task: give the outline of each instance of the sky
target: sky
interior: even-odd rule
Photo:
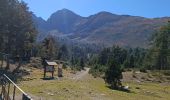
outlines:
[[[39,17],[41,17],[46,20],[50,17],[51,14],[55,12],[64,8],[68,9],[84,17],[86,17],[97,13],[101,11],[107,11],[116,14],[123,15],[127,15],[140,16],[149,18],[162,17],[170,16],[170,0],[22,0],[25,1],[28,5],[28,6],[33,13]]]

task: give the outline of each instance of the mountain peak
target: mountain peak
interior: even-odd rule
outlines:
[[[79,15],[68,9],[64,8],[64,9],[59,10],[56,12],[52,14],[52,16],[55,15],[61,15],[59,16],[65,15],[63,16],[68,15],[79,16]]]
[[[72,17],[70,16],[75,17],[81,17],[81,16],[77,14],[72,11],[65,8],[60,10],[59,10],[52,14],[48,20],[52,18],[57,18],[58,17],[62,18],[63,16],[63,18],[68,17]]]
[[[97,15],[117,15],[106,11],[102,11],[102,12],[97,13]]]
[[[82,17],[69,10],[64,8],[65,9],[62,9],[52,14],[48,20],[47,21],[48,27],[49,25],[48,29],[51,30],[53,30],[57,28],[59,32],[68,33],[72,32],[74,29],[74,27],[75,23],[79,22],[82,18]]]
[[[59,14],[59,12],[66,13],[75,13],[70,10],[65,8],[62,9],[57,11]]]

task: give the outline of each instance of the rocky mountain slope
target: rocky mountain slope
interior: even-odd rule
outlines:
[[[41,18],[39,18],[35,16],[33,16],[34,21],[40,33],[38,39],[41,40],[50,34],[57,37],[64,37],[71,40],[74,40],[85,43],[93,43],[100,44],[108,46],[112,46],[114,44],[122,46],[138,47],[147,47],[148,43],[148,38],[158,29],[163,25],[169,20],[170,20],[170,17],[158,18],[151,18],[153,19],[136,16],[124,15],[118,15],[107,12],[100,12],[94,15],[92,15],[88,17],[83,17],[71,11],[66,9],[62,9],[52,14],[48,20],[46,21]]]

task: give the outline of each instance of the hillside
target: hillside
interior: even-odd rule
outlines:
[[[118,15],[107,12],[100,12],[94,15],[92,15],[88,17],[82,17],[79,15],[71,11],[66,9],[62,9],[52,14],[48,20],[46,21],[40,18],[36,18],[34,15],[34,21],[37,26],[37,27],[40,32],[38,39],[43,40],[41,39],[45,37],[51,33],[51,32],[58,37],[59,36],[63,35],[67,38],[71,39],[72,40],[78,40],[79,42],[88,43],[98,43],[103,44],[107,46],[112,46],[113,44],[117,44],[123,46],[138,47],[136,46],[144,47],[148,46],[148,40],[151,35],[161,26],[165,24],[170,18],[169,17],[159,18],[155,18],[151,19],[142,17],[126,15]]]

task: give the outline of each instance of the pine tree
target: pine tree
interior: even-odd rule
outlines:
[[[35,38],[37,32],[33,24],[32,18],[32,14],[28,9],[27,5],[23,2],[19,2],[18,0],[0,0],[0,28],[1,26],[0,33],[0,51],[5,53],[9,54],[14,57],[18,55],[21,57],[25,57],[25,55],[30,55],[31,53],[31,49],[32,49]],[[7,70],[9,67],[10,66],[7,66]],[[17,70],[19,67],[18,65],[18,67]],[[7,65],[9,65],[8,63]]]
[[[162,70],[169,69],[168,67],[170,63],[169,61],[170,61],[169,57],[170,55],[169,56],[170,52],[170,47],[169,49],[170,45],[170,22],[167,22],[169,23],[165,26],[161,27],[161,28],[154,36],[152,42],[152,47],[149,52],[150,52],[148,56],[151,56],[150,59],[152,61],[154,68]]]
[[[134,68],[135,67],[134,62],[135,64],[135,60],[133,55],[130,56],[129,67]]]
[[[121,82],[120,78],[121,80],[122,78],[122,71],[121,67],[119,63],[114,61],[115,60],[110,60],[108,66],[108,68],[105,73],[105,82],[109,84],[110,85],[112,89],[120,89],[122,85]]]
[[[110,49],[109,48],[105,48],[99,55],[98,63],[102,65],[106,65],[107,64],[110,53]]]
[[[42,44],[43,48],[42,47],[43,51],[42,49],[43,54],[41,56],[46,59],[50,60],[54,58],[55,58],[56,48],[55,42],[53,38],[51,37],[47,37],[49,38],[45,38]]]
[[[36,32],[36,30],[33,24],[32,18],[32,14],[28,9],[27,5],[23,2],[19,2],[18,0],[0,0],[1,7],[0,8],[0,22],[1,31],[0,29],[1,41],[0,39],[1,43],[0,48],[2,52],[8,53],[10,54],[17,55],[19,54],[23,56],[25,51],[25,42],[33,43],[35,38]]]
[[[83,58],[80,59],[80,63],[81,69],[85,70],[84,69],[85,65],[84,60]]]
[[[63,60],[64,61],[69,60],[69,52],[67,46],[65,44],[63,45],[59,48],[58,57],[59,60]]]

